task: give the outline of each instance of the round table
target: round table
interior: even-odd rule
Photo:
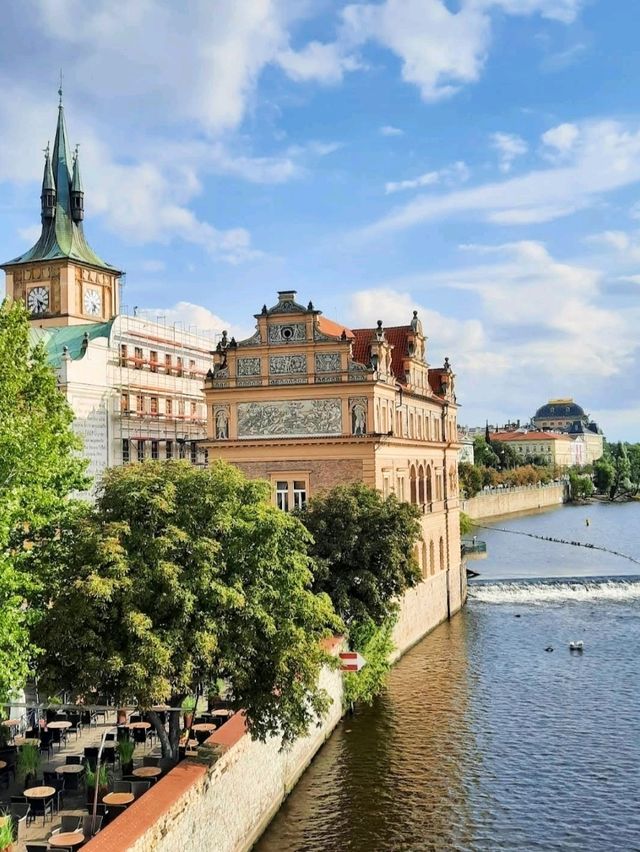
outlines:
[[[135,797],[132,793],[121,792],[113,792],[103,796],[102,802],[107,805],[118,805],[120,806],[127,805],[133,802]]]
[[[228,709],[221,709],[217,710],[211,711],[210,715],[215,717],[226,718],[233,716],[235,711]]]
[[[207,732],[211,733],[216,730],[216,725],[212,723],[200,723],[192,725],[191,730],[194,731]]]
[[[47,726],[48,729],[55,729],[64,730],[69,728],[73,725],[70,721],[66,720],[60,720],[58,721],[53,721],[48,723]]]
[[[22,719],[7,719],[9,720],[0,721],[0,725],[11,727],[19,727],[22,723]]]
[[[79,831],[71,832],[60,833],[49,837],[48,842],[49,846],[56,848],[58,847],[71,848],[81,845],[84,841],[85,837],[83,833]]]
[[[23,791],[23,795],[27,798],[40,799],[45,799],[56,794],[56,789],[49,786],[40,786],[27,789]]]
[[[78,774],[84,771],[84,766],[81,764],[66,764],[56,768],[55,770],[57,773],[72,774]]]
[[[139,722],[129,723],[128,726],[131,729],[142,729],[147,730],[151,728],[151,723],[142,721]]]
[[[137,777],[142,778],[155,778],[161,775],[162,771],[160,767],[154,766],[143,766],[133,770],[132,774]]]

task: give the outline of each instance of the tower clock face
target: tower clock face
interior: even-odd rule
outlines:
[[[30,289],[27,296],[27,305],[29,312],[33,315],[38,315],[46,313],[49,307],[49,289],[41,286]]]
[[[92,288],[87,288],[84,292],[83,305],[85,314],[95,316],[100,315],[102,307],[102,300],[100,291]]]

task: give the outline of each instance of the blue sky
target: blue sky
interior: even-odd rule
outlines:
[[[205,329],[250,333],[253,314],[279,290],[293,288],[329,315],[353,325],[407,323],[415,306],[420,311],[428,338],[428,360],[436,366],[448,354],[457,373],[461,423],[527,418],[550,396],[574,396],[614,439],[640,439],[640,118],[636,83],[640,75],[634,0],[361,0],[193,0],[188,4],[147,0],[5,0],[0,38],[0,257],[7,260],[30,246],[38,233],[42,149],[54,134],[59,66],[64,67],[64,100],[71,143],[79,142],[85,187],[86,231],[94,250],[127,272],[125,303]]]

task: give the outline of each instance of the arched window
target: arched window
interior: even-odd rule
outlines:
[[[424,469],[422,465],[420,465],[417,472],[418,480],[418,501],[420,505],[424,504],[425,500],[424,477]]]
[[[439,564],[440,570],[444,570],[445,566],[444,559],[444,542],[442,537],[440,537],[439,544]]]
[[[433,495],[432,472],[431,465],[427,465],[426,480],[426,494],[427,501],[430,505],[433,500]]]
[[[431,539],[429,547],[429,557],[430,571],[431,575],[434,575],[436,570],[435,561],[435,549],[433,540]]]
[[[416,504],[417,502],[417,492],[416,471],[415,466],[411,464],[410,473],[410,497],[411,503]]]

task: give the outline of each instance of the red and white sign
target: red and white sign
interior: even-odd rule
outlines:
[[[366,660],[357,652],[341,652],[339,656],[342,663],[341,670],[345,672],[356,672],[361,670],[366,664]]]

